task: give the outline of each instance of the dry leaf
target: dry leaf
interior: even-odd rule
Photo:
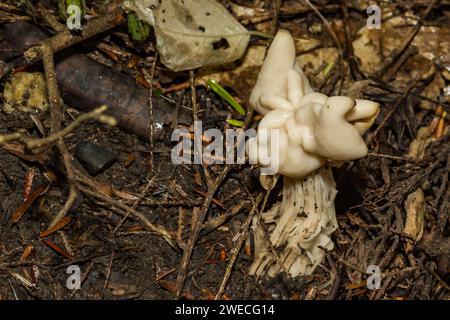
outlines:
[[[368,74],[372,74],[381,67],[383,60],[381,53],[386,57],[390,56],[394,50],[398,50],[413,29],[418,17],[410,17],[406,14],[402,16],[397,16],[384,20],[382,29],[378,30],[368,29],[366,25],[358,31],[356,40],[353,43],[353,50],[355,55],[359,61],[361,71]],[[417,47],[420,57],[425,58],[430,61],[437,60],[443,64],[450,63],[450,49],[449,42],[450,28],[443,26],[422,26],[420,30],[413,40],[411,45]],[[416,73],[420,74],[422,69],[426,67],[427,63],[418,63]],[[384,9],[382,14],[387,15]]]
[[[417,133],[417,137],[410,143],[408,153],[408,157],[419,160],[423,159],[426,149],[433,140],[432,134],[435,129],[437,125],[437,118],[428,126],[419,128]]]
[[[231,88],[238,96],[243,101],[248,101],[250,93],[256,82],[258,74],[264,60],[266,50],[266,46],[258,46],[250,46],[244,57],[238,62],[233,63],[233,65],[222,67],[221,68],[207,69],[202,70],[197,80],[198,84],[206,85],[207,80],[213,80],[225,87]]]
[[[25,277],[15,272],[10,272],[11,276],[12,276],[16,279],[20,281],[21,283],[27,287],[34,288],[36,287],[36,284],[31,281]]]
[[[353,42],[353,50],[356,57],[359,58],[360,70],[368,74],[372,74],[378,70],[381,66],[381,58],[379,54],[379,32],[375,30],[371,30],[364,26],[357,34],[358,38]]]
[[[440,96],[444,89],[446,85],[445,81],[441,75],[440,74],[436,74],[436,75],[433,79],[425,88],[422,92],[421,94],[426,97],[431,99],[435,99]],[[431,102],[423,99],[421,99],[420,103],[422,108],[425,109],[434,110],[432,109],[436,106]]]
[[[134,294],[138,292],[138,290],[136,286],[132,284],[123,283],[115,282],[111,282],[113,283],[108,283],[108,284],[107,288],[111,290],[112,295],[116,296],[120,296]]]
[[[141,0],[125,1],[125,8],[135,12],[140,19],[146,21],[154,27],[157,40],[157,46],[162,62],[169,68],[175,71],[189,70],[207,66],[219,65],[234,61],[243,56],[247,47],[250,36],[248,32],[224,7],[214,0],[167,0],[163,1]]]
[[[42,239],[43,244],[44,243],[52,249],[61,255],[70,260],[74,260],[76,258],[70,254],[62,249],[60,247],[48,240]]]
[[[21,262],[25,262],[32,252],[34,248],[33,247],[32,245],[28,245],[25,249],[19,261]]]
[[[424,221],[424,194],[421,188],[419,188],[411,194],[409,194],[405,202],[405,209],[407,214],[405,223],[404,232],[410,236],[415,240],[413,241],[419,241],[422,237],[423,233]],[[407,241],[406,248],[407,252],[413,250],[413,243]]]
[[[11,216],[11,220],[14,224],[15,223],[19,220],[30,207],[38,197],[42,195],[47,191],[49,186],[40,186],[36,188],[18,208]]]
[[[70,223],[71,219],[69,216],[67,216],[65,217],[53,227],[41,232],[39,236],[41,238],[46,237],[51,234],[63,228],[68,224]]]
[[[24,200],[26,200],[30,194],[32,189],[33,184],[35,175],[35,167],[32,167],[28,169],[25,177],[24,190]]]
[[[321,48],[308,53],[297,56],[296,61],[300,67],[307,76],[311,76],[317,78],[317,80],[322,81],[326,76],[323,71],[325,70],[324,66],[331,65],[337,63],[339,54],[337,48]],[[322,71],[318,75],[317,72],[323,67]]]

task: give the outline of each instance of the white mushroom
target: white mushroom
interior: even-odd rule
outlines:
[[[371,125],[378,114],[379,107],[377,103],[365,100],[356,100],[342,96],[328,97],[320,93],[313,92],[307,78],[295,63],[295,46],[291,33],[282,29],[275,37],[269,50],[250,98],[251,105],[264,116],[259,125],[257,136],[249,141],[248,150],[250,161],[257,162],[265,169],[270,168],[269,173],[275,176],[279,174],[284,175],[283,199],[260,217],[256,217],[253,222],[255,241],[255,258],[249,274],[273,276],[285,269],[293,276],[312,273],[317,265],[321,263],[326,250],[331,250],[333,246],[330,236],[337,227],[334,204],[336,189],[330,166],[337,163],[364,157],[367,153],[367,148],[361,136]],[[272,245],[279,253],[283,268],[278,264],[265,239],[260,223],[266,224]],[[261,182],[266,189],[272,187],[274,180],[262,175]],[[263,175],[269,171],[262,170]]]

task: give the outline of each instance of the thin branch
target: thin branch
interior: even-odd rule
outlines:
[[[262,198],[262,194],[260,194],[255,201],[251,210],[244,224],[234,247],[231,252],[231,257],[219,288],[216,294],[215,299],[216,300],[220,299],[222,296],[229,279],[232,270],[237,259],[239,253],[244,242],[248,235],[249,229],[255,213],[260,202]],[[270,191],[267,191],[265,201],[268,197]],[[264,208],[261,209],[264,210]]]
[[[26,136],[21,133],[16,133],[5,135],[0,135],[0,145],[4,144],[11,141],[20,141],[24,143],[28,149],[34,149],[50,145],[56,142],[61,138],[65,137],[76,129],[84,123],[91,120],[97,120],[102,123],[112,126],[115,126],[117,122],[113,117],[101,114],[107,109],[107,106],[102,106],[92,111],[81,115],[75,120],[68,125],[68,126],[61,130],[44,138],[36,139],[38,138],[30,138]]]
[[[113,199],[108,196],[101,194],[90,189],[78,183],[77,186],[78,190],[97,199],[107,203],[120,209],[132,215],[143,223],[146,228],[150,231],[161,236],[168,242],[170,246],[177,250],[176,242],[173,239],[170,233],[163,227],[158,225],[152,224],[144,214],[124,204],[117,200]],[[78,175],[77,178],[78,181]]]
[[[24,54],[27,61],[31,63],[37,61],[42,57],[40,47],[44,44],[46,45],[55,53],[76,44],[86,40],[96,35],[106,31],[120,24],[125,20],[122,9],[118,9],[114,11],[94,19],[90,21],[83,26],[83,31],[81,35],[73,35],[70,30],[67,29],[59,33],[52,37],[42,41],[41,43],[28,49]]]
[[[143,69],[143,73],[146,80],[149,84],[149,101],[148,106],[150,118],[149,121],[149,134],[150,150],[149,159],[150,173],[154,172],[153,171],[154,163],[154,122],[153,103],[153,99],[154,79],[155,71],[158,58],[158,54],[156,53],[155,57],[152,63],[151,73],[149,75],[145,68]]]

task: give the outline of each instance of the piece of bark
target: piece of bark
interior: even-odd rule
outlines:
[[[65,103],[83,111],[89,111],[104,104],[109,105],[106,113],[113,116],[117,119],[119,127],[129,132],[136,134],[147,141],[150,135],[149,90],[139,85],[130,77],[112,70],[94,61],[83,54],[67,51],[56,55],[56,71],[59,88]],[[18,57],[27,48],[47,38],[49,36],[37,27],[27,22],[20,21],[4,25],[4,40],[0,45],[0,59],[6,61]],[[159,139],[163,138],[166,129],[170,129],[170,125],[173,120],[173,107],[165,100],[153,98],[154,138]],[[178,123],[187,125],[191,123],[190,115],[180,110],[178,117]]]
[[[422,238],[424,225],[424,216],[425,212],[424,199],[424,194],[423,189],[419,188],[413,192],[409,194],[404,204],[406,215],[405,225],[403,230],[405,234],[409,235],[412,239],[406,239],[406,251],[409,252],[413,250],[414,246],[414,242],[418,241]],[[413,239],[415,241],[410,241]]]

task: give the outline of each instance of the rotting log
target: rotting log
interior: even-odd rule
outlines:
[[[58,85],[65,103],[83,111],[89,111],[101,105],[108,105],[107,113],[117,119],[119,127],[126,131],[133,133],[146,140],[150,138],[149,90],[139,85],[131,77],[114,71],[80,53],[74,52],[74,50],[66,50],[56,55],[56,70]],[[24,50],[49,37],[46,33],[37,27],[27,22],[20,21],[4,25],[4,39],[0,44],[0,59],[7,62],[13,60],[15,65],[24,65],[25,61],[22,56]],[[163,99],[153,98],[154,139],[162,139],[166,130],[174,119],[173,105]],[[190,124],[190,116],[181,110],[176,120],[181,124]]]

